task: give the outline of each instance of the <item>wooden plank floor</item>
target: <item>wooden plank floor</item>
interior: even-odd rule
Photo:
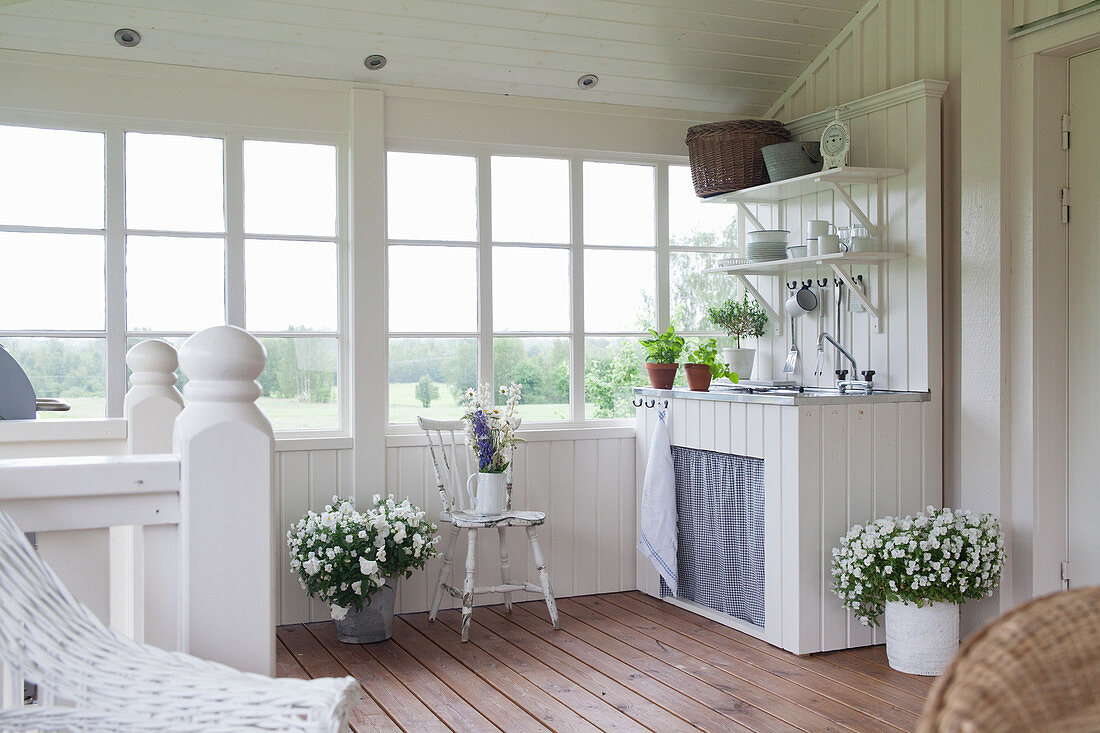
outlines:
[[[360,680],[364,691],[350,721],[355,731],[597,731],[802,731],[814,733],[833,731],[913,731],[933,679],[906,675],[889,669],[882,646],[797,657],[730,628],[636,592],[560,599],[562,630],[553,631],[543,603],[517,603],[510,615],[501,606],[477,607],[468,645],[460,643],[458,611],[441,612],[437,623],[428,623],[426,613],[395,617],[393,639],[376,645],[350,645],[337,642],[332,622],[280,627],[278,631],[278,675],[290,677],[353,676]]]

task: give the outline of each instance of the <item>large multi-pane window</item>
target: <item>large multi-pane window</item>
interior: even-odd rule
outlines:
[[[259,337],[269,353],[259,403],[277,430],[341,428],[338,393],[342,345],[340,309],[342,241],[338,217],[337,152],[335,145],[179,134],[128,132],[115,128],[91,132],[0,126],[0,263],[0,341],[26,369],[39,395],[63,398],[74,406],[70,413],[45,413],[52,416],[95,417],[120,414],[125,382],[124,350],[143,339],[158,336],[178,346],[189,334],[224,322],[242,326]],[[116,167],[105,163],[113,156],[122,163]]]
[[[576,421],[632,416],[631,387],[647,381],[638,340],[647,328],[671,323],[688,336],[714,335],[713,326],[704,319],[705,308],[733,295],[731,279],[700,273],[733,248],[736,221],[732,207],[701,205],[694,196],[686,166],[655,162],[601,160],[570,157],[476,154],[466,155],[391,151],[387,159],[388,238],[389,420],[392,424],[414,423],[416,416],[455,417],[462,392],[477,383],[518,383],[524,388],[520,414],[528,421]],[[431,181],[432,195],[425,195],[425,181]]]

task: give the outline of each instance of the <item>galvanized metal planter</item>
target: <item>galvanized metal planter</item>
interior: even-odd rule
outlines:
[[[380,642],[391,638],[397,578],[387,578],[386,583],[371,596],[369,605],[364,605],[361,611],[350,609],[344,618],[336,621],[338,640],[345,643],[363,644]]]

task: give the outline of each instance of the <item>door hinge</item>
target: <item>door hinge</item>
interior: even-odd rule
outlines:
[[[1061,122],[1062,144],[1062,150],[1068,150],[1070,146],[1070,114],[1063,114]]]
[[[1069,561],[1063,561],[1061,564],[1061,579],[1063,583],[1068,585],[1068,582],[1070,578],[1069,574],[1070,570],[1070,565]]]
[[[1061,219],[1063,224],[1068,224],[1070,215],[1070,189],[1065,187],[1061,189]]]

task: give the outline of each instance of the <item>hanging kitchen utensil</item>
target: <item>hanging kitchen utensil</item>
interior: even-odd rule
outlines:
[[[791,326],[792,342],[790,351],[788,352],[783,371],[784,374],[793,374],[796,369],[799,356],[795,328],[795,318],[791,317]]]

